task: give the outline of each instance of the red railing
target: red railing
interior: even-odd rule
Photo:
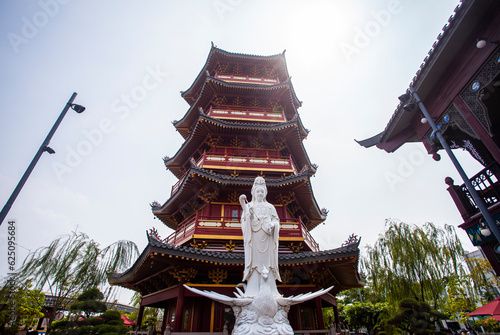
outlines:
[[[171,196],[178,190],[182,182],[183,182],[187,175],[187,171],[172,187],[171,192]]]
[[[212,169],[221,169],[238,170],[239,168],[243,168],[258,171],[266,171],[289,172],[298,173],[297,169],[290,154],[287,158],[270,157],[266,155],[266,157],[254,157],[230,154],[225,154],[213,152],[208,154],[205,150],[202,157],[196,162],[197,167]]]
[[[211,106],[207,113],[211,117],[223,119],[246,120],[250,121],[273,122],[285,122],[286,120],[285,116],[283,111],[274,111],[262,109],[239,109],[218,107],[214,108]]]
[[[181,226],[173,233],[164,240],[165,243],[179,245],[190,239],[196,234],[211,235],[215,237],[223,235],[228,236],[241,236],[241,224],[238,218],[214,216],[203,216],[196,214],[193,218]],[[295,238],[299,241],[301,238],[308,245],[311,250],[315,251],[319,251],[319,245],[314,239],[300,219],[280,219],[280,237]]]
[[[493,206],[500,202],[500,165],[495,162],[486,167],[470,179],[470,181],[478,195],[483,200],[487,207]],[[479,208],[475,202],[467,187],[463,184],[460,186],[453,185],[451,178],[447,182],[450,186],[448,189],[457,207],[461,213],[463,218],[466,219],[471,217],[480,212]]]
[[[279,80],[280,79],[276,78],[256,77],[245,75],[223,74],[225,75],[215,73],[215,78],[230,82],[254,83],[256,84],[271,85],[279,84]]]

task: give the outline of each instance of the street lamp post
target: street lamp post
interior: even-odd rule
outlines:
[[[402,103],[405,103],[412,96],[414,100],[418,105],[421,111],[424,115],[432,129],[434,134],[438,139],[440,143],[447,153],[451,160],[464,182],[466,187],[484,218],[490,230],[499,242],[500,240],[500,231],[495,221],[483,200],[478,194],[473,185],[446,141],[440,130],[440,127],[437,126],[428,112],[425,106],[414,89],[412,85],[410,85],[409,90],[410,92],[399,97]],[[410,103],[403,107],[406,110],[412,110],[413,108]]]
[[[85,109],[85,107],[73,103],[78,93],[74,92],[68,101],[55,123],[40,147],[36,153],[33,159],[25,172],[16,187],[5,205],[0,213],[0,226],[7,215],[14,202],[21,190],[34,168],[44,151],[50,154],[56,153],[53,149],[48,146],[52,137],[66,114],[69,108],[71,108],[78,113],[82,113]]]

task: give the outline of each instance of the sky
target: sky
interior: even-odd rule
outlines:
[[[446,189],[445,178],[450,175],[458,185],[463,183],[444,151],[440,162],[435,162],[420,143],[408,144],[391,154],[376,148],[363,148],[355,142],[372,136],[383,130],[398,104],[398,96],[404,93],[427,53],[458,4],[458,0],[307,0],[195,0],[191,1],[157,0],[147,1],[0,0],[0,205],[5,204],[50,129],[74,91],[79,93],[74,102],[87,108],[81,115],[69,110],[50,143],[56,154],[42,156],[0,228],[0,277],[8,274],[7,253],[8,220],[16,221],[17,269],[28,252],[49,244],[56,237],[74,230],[84,232],[104,247],[118,240],[132,240],[142,252],[147,243],[146,231],[154,226],[163,238],[173,232],[153,217],[149,203],[156,201],[164,203],[177,179],[164,166],[162,158],[176,154],[183,141],[171,122],[181,119],[189,107],[179,94],[191,85],[206,61],[212,42],[219,48],[232,52],[262,55],[284,54],[297,96],[304,104],[298,111],[305,127],[311,131],[304,144],[311,161],[320,166],[311,183],[318,205],[329,210],[328,219],[311,232],[322,249],[338,248],[353,233],[361,237],[361,250],[374,243],[385,228],[387,218],[418,225],[430,222],[440,226],[461,224],[461,217]],[[469,177],[480,171],[480,166],[464,151],[455,151]],[[467,250],[474,250],[465,233],[458,227],[457,232]],[[127,304],[132,293],[123,289],[118,296],[119,301]]]

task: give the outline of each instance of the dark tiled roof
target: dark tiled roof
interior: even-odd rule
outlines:
[[[150,253],[155,253],[167,255],[180,258],[186,261],[198,261],[215,263],[229,265],[243,266],[244,262],[244,253],[208,251],[193,248],[189,246],[176,246],[162,242],[148,235],[149,242],[141,255],[131,268],[123,273],[115,273],[110,278],[110,282],[116,285],[122,283],[129,282],[139,270],[143,263]],[[357,258],[359,254],[359,242],[350,245],[334,249],[320,251],[316,252],[310,251],[291,253],[281,253],[278,255],[279,265],[289,265],[287,266],[328,261],[351,257]]]
[[[184,195],[188,193],[189,199],[193,194],[185,189],[194,185],[200,185],[199,177],[224,185],[239,186],[245,186],[252,187],[255,178],[236,177],[229,175],[222,175],[218,173],[198,167],[190,160],[190,168],[184,177],[176,192],[161,206],[153,206],[152,209],[154,215],[156,216],[169,227],[175,230],[178,224],[170,221],[170,217],[173,213],[169,211],[173,209],[177,210],[182,203],[187,200]],[[323,214],[317,203],[313,193],[310,181],[310,175],[314,173],[313,167],[309,167],[297,174],[274,179],[266,179],[266,185],[269,187],[275,187],[277,188],[297,183],[304,183],[305,187],[301,187],[295,191],[295,195],[299,200],[310,221],[305,225],[310,231],[326,219],[326,215]]]
[[[216,181],[223,183],[228,183],[236,185],[241,185],[252,186],[256,178],[240,177],[236,177],[229,175],[222,175],[206,169],[200,168],[191,163],[191,170],[193,170],[204,176],[211,178]],[[296,175],[291,175],[275,179],[266,179],[266,186],[271,187],[280,187],[291,183],[300,181],[308,178],[310,173],[311,173],[310,169],[306,169]]]
[[[263,56],[239,53],[233,53],[218,48],[212,43],[211,48],[205,64],[191,86],[186,90],[181,92],[181,95],[185,98],[188,103],[190,102],[188,97],[192,97],[193,94],[196,94],[197,88],[201,86],[207,71],[213,71],[220,58],[228,60],[240,60],[273,62],[281,65],[278,65],[281,78],[281,81],[287,80],[289,77],[285,56],[285,51],[282,52],[284,53],[267,56]]]
[[[224,133],[233,134],[236,130],[238,134],[259,135],[263,131],[271,132],[275,135],[288,131],[290,127],[296,127],[300,130],[300,123],[297,119],[285,122],[277,123],[265,123],[235,122],[227,121],[211,117],[199,111],[198,120],[194,128],[191,132],[189,136],[174,156],[163,161],[168,168],[179,178],[184,174],[179,169],[192,154],[192,152],[198,149],[202,140],[203,142],[210,131],[205,125],[209,127],[216,128],[218,133]],[[299,166],[307,165],[312,166],[306,151],[302,144],[304,132],[297,131],[293,134],[295,139],[292,148],[300,148],[300,151],[295,151],[294,155],[296,162]],[[288,136],[285,132],[282,136]]]

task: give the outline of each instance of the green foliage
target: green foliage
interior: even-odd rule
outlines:
[[[442,229],[431,223],[427,223],[422,227],[411,225],[401,222],[387,220],[387,231],[381,235],[373,247],[368,246],[367,257],[363,260],[362,265],[374,292],[378,293],[380,301],[387,301],[391,309],[395,309],[399,301],[410,298],[423,302],[428,302],[435,309],[442,308],[449,278],[462,277],[467,275],[464,258],[464,251],[453,227],[447,225]]]
[[[96,286],[92,288],[86,290],[78,296],[76,300],[80,302],[83,301],[95,300],[100,301],[104,299],[104,295],[102,293]]]
[[[123,324],[123,320],[121,318],[121,313],[117,311],[113,310],[109,310],[104,313],[100,315],[100,318],[104,320],[107,323],[114,321],[120,320],[121,324]]]
[[[500,278],[496,276],[496,275],[490,263],[486,259],[482,258],[468,258],[467,260],[470,271],[470,278],[475,284],[476,289],[478,294],[481,298],[481,303],[484,304],[497,298],[497,289],[500,288]]]
[[[143,321],[141,325],[141,330],[147,330],[151,324],[155,327],[157,323],[163,319],[163,313],[162,309],[158,308],[146,307],[143,312]],[[139,293],[135,292],[130,301],[131,306],[135,307],[139,307],[141,299]],[[138,314],[138,310],[127,315],[130,320],[137,322]]]
[[[353,304],[345,306],[343,310],[343,313],[345,316],[350,329],[354,329],[358,330],[361,328],[366,327],[370,333],[379,323],[382,316],[387,314],[387,303],[377,303],[373,304],[372,302],[357,302]]]
[[[447,295],[446,297],[443,311],[447,314],[450,319],[459,321],[465,323],[467,319],[467,314],[476,309],[476,305],[468,298],[468,294],[465,289],[468,285],[467,278],[453,278],[448,281],[447,290]]]
[[[383,302],[378,299],[378,295],[373,292],[368,282],[363,288],[355,288],[343,291],[341,296],[339,296],[339,300],[341,300],[342,304],[347,305],[359,302],[371,301],[372,303],[379,302]]]
[[[489,317],[482,320],[478,320],[474,321],[475,325],[478,326],[483,326],[486,331],[489,332],[496,332],[500,330],[500,325],[498,321],[492,317]]]
[[[332,323],[335,323],[335,317],[333,307],[325,307],[327,308],[322,308],[323,318],[326,326],[328,326]]]
[[[394,316],[386,321],[387,323],[403,331],[408,332],[411,334],[438,334],[435,328],[435,322],[445,318],[447,316],[431,308],[429,304],[412,299],[403,299],[399,304],[399,308]]]
[[[3,307],[0,311],[0,334],[3,330],[6,334],[11,331],[15,333],[18,328],[21,327],[29,328],[34,324],[36,319],[45,316],[42,312],[42,306],[45,300],[45,295],[39,290],[31,289],[32,285],[30,279],[23,282],[8,281],[2,286],[2,290],[0,292],[0,301]],[[10,323],[10,330],[3,329],[6,323]],[[15,321],[11,323],[11,318],[15,316]]]
[[[98,313],[105,312],[107,308],[106,304],[100,300],[104,299],[104,295],[96,288],[92,288],[85,291],[77,297],[77,303],[72,304],[69,308],[73,311],[80,311],[84,312],[87,318],[93,313]]]
[[[85,334],[92,335],[113,334],[117,335],[126,333],[128,329],[123,324],[120,312],[112,310],[108,310],[100,315],[99,317],[91,317],[78,321],[62,321],[54,322],[50,334],[53,335],[70,335],[77,334],[75,335]]]
[[[60,308],[67,308],[70,300],[85,290],[95,287],[108,286],[107,277],[109,273],[122,271],[129,267],[132,261],[136,259],[139,253],[135,243],[128,241],[119,241],[101,249],[98,243],[91,239],[84,233],[71,232],[70,234],[61,236],[52,241],[49,246],[40,248],[28,255],[17,275],[18,280],[32,279],[35,288],[48,290],[55,299],[54,305]],[[57,310],[49,316],[52,321]]]

